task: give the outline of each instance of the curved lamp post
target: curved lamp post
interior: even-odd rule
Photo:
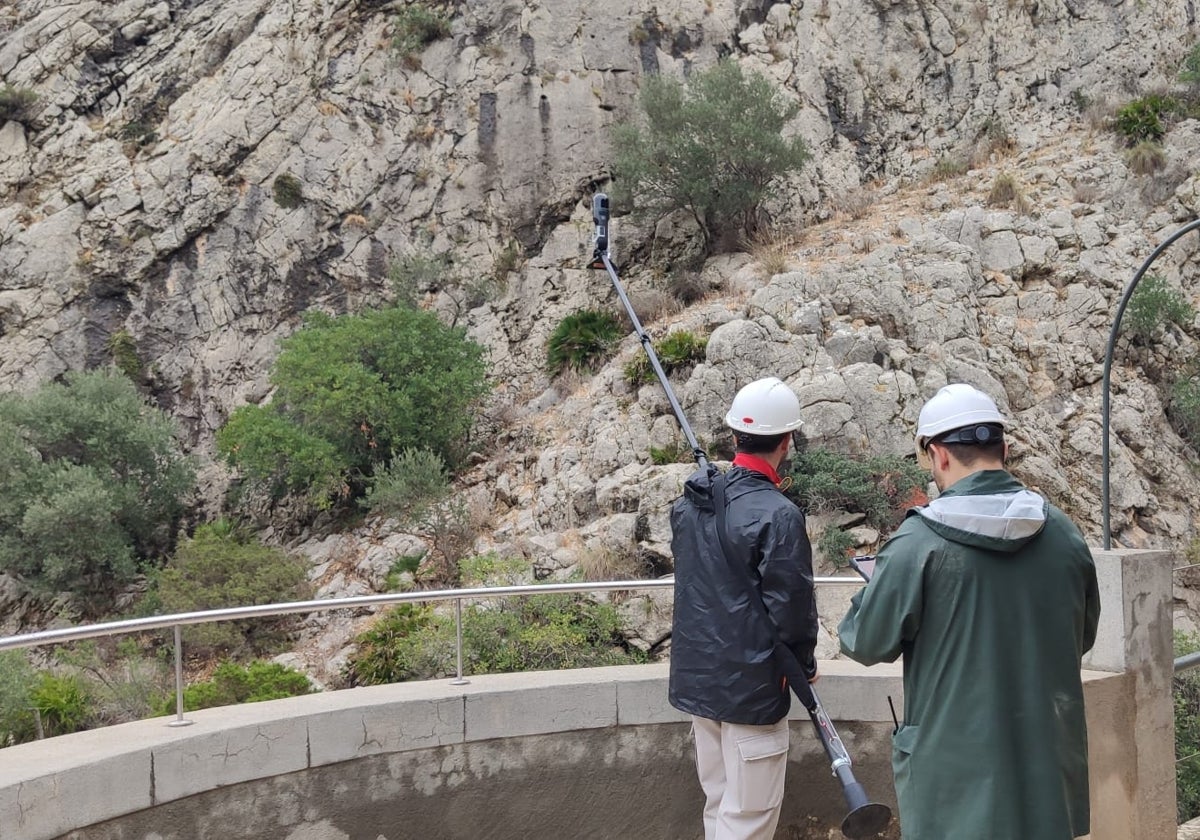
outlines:
[[[1117,309],[1107,345],[1103,370],[1102,397],[1102,488],[1103,546],[1105,550],[1111,549],[1110,492],[1110,478],[1109,474],[1110,460],[1110,376],[1113,353],[1124,311],[1133,293],[1143,276],[1156,259],[1169,247],[1186,234],[1194,230],[1200,229],[1200,219],[1196,219],[1175,232],[1153,251],[1134,276],[1124,292]]]

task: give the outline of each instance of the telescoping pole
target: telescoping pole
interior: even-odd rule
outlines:
[[[849,810],[841,825],[843,835],[854,840],[873,837],[883,830],[891,820],[891,810],[885,805],[871,802],[862,784],[855,779],[849,754],[812,686],[805,683],[791,686],[808,711],[817,734],[831,762],[831,768],[842,787],[842,792]],[[608,195],[597,193],[593,198],[592,206],[595,228],[593,257],[588,267],[606,270],[634,328],[636,334],[666,395],[695,460],[701,470],[709,466],[708,458],[700,446],[674,394],[649,337],[644,330],[622,286],[609,254],[609,230],[610,212]]]

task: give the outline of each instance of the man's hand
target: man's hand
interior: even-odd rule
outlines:
[[[820,678],[820,673],[815,673],[810,677],[808,678],[808,682],[810,685],[816,683]]]

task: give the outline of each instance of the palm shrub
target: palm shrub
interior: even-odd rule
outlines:
[[[434,314],[400,306],[361,314],[336,317],[310,312],[303,327],[284,341],[270,378],[276,389],[271,403],[238,408],[217,435],[218,450],[253,481],[264,485],[276,499],[288,493],[302,494],[322,507],[361,496],[374,470],[407,448],[425,447],[453,469],[464,456],[475,407],[487,389],[482,347],[466,337],[465,331],[443,325]]]
[[[0,395],[0,488],[7,502],[0,509],[0,569],[21,577],[36,588],[80,593],[96,603],[136,576],[142,562],[160,557],[172,546],[187,499],[195,484],[194,466],[179,450],[175,425],[167,415],[147,403],[128,379],[114,370],[68,374],[64,382],[48,384],[30,393]]]
[[[1171,96],[1160,94],[1150,94],[1133,101],[1118,109],[1113,124],[1116,131],[1125,138],[1127,145],[1133,146],[1145,140],[1160,141],[1166,132],[1165,122],[1178,108],[1178,104]]]
[[[279,549],[265,545],[227,522],[220,521],[198,527],[193,537],[182,542],[166,566],[153,576],[153,596],[162,612],[173,613],[302,600],[310,594],[304,563]],[[293,619],[285,618],[254,619],[187,626],[183,631],[189,647],[203,650],[272,652],[283,639]]]
[[[608,357],[613,346],[621,336],[623,331],[616,317],[609,312],[591,309],[585,309],[566,316],[557,326],[548,341],[547,350],[547,368],[552,373],[560,373],[567,370],[581,371],[597,369]]]
[[[703,233],[706,253],[754,234],[756,212],[764,200],[774,195],[779,181],[800,169],[809,156],[801,137],[784,137],[784,129],[798,111],[798,104],[786,101],[771,82],[756,72],[744,73],[736,62],[728,59],[693,75],[686,86],[661,75],[646,78],[638,101],[644,118],[640,124],[624,124],[614,129],[615,198],[643,213],[661,216],[680,210],[690,213]]]

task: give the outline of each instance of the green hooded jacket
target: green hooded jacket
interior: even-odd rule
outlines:
[[[893,765],[903,840],[1069,840],[1089,833],[1087,740],[1080,670],[1081,657],[1094,643],[1100,608],[1094,562],[1079,530],[1063,513],[1002,470],[984,470],[960,479],[926,507],[910,510],[903,524],[879,552],[874,577],[855,597],[839,628],[841,651],[865,665],[904,658],[904,721],[893,737]]]

